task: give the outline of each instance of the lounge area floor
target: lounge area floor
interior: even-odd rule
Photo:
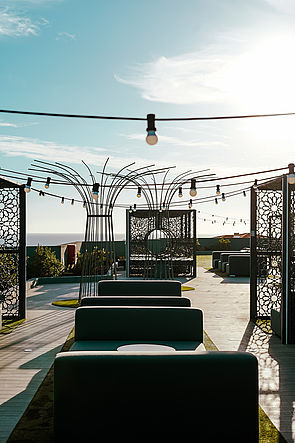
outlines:
[[[278,337],[269,334],[249,321],[249,278],[240,277],[232,278],[219,276],[199,265],[197,277],[186,284],[196,289],[182,293],[191,299],[192,305],[203,310],[204,316],[204,329],[219,350],[239,350],[253,352],[259,360],[260,384],[260,405],[288,442],[295,442],[295,422],[294,417],[295,395],[295,345],[281,345]],[[27,320],[8,335],[0,335],[0,443],[5,443],[10,434],[32,398],[53,362],[55,355],[60,349],[72,328],[74,321],[74,309],[53,306],[51,302],[55,300],[78,297],[78,285],[72,284],[38,286],[30,290],[28,296]]]

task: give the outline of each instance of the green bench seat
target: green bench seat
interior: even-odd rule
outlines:
[[[173,296],[181,296],[181,282],[172,280],[102,280],[98,282],[98,294],[105,296]]]
[[[201,310],[191,307],[155,307],[148,306],[136,307],[84,306],[77,309],[75,315],[75,340],[71,350],[103,350],[107,349],[112,350],[116,350],[120,346],[124,344],[139,343],[147,343],[166,344],[177,349],[197,349],[203,341],[203,315]]]
[[[189,298],[185,297],[173,296],[172,297],[166,296],[162,297],[150,296],[140,296],[142,297],[134,296],[94,296],[92,297],[83,297],[81,300],[81,306],[145,306],[184,306],[188,307],[191,306],[191,302]]]
[[[199,354],[195,352],[184,351],[163,353],[159,352],[114,352],[93,351],[73,352],[62,352],[56,356],[54,364],[54,426],[55,442],[148,442],[163,443],[176,439],[180,442],[197,442],[258,443],[258,367],[256,357],[246,352],[206,352]]]

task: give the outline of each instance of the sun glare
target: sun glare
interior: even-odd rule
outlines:
[[[295,42],[295,34],[290,34],[273,37],[259,43],[250,50],[234,59],[223,76],[224,82],[224,87],[233,100],[238,102],[244,108],[253,110],[253,112],[290,112],[294,111],[295,95],[294,81],[295,75],[295,61],[293,54]]]

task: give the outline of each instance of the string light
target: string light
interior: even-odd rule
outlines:
[[[215,199],[215,203],[217,206],[218,202],[218,199],[216,197]]]
[[[216,185],[216,195],[220,195],[220,185]]]
[[[136,212],[137,208],[136,210],[136,204],[134,204],[133,208],[133,212]]]
[[[224,193],[222,193],[222,200],[223,202],[226,201],[226,198]]]
[[[93,185],[92,192],[92,196],[94,200],[97,200],[98,199],[99,189],[99,185],[98,183],[94,183]]]
[[[150,145],[154,145],[158,142],[158,138],[156,134],[155,119],[155,114],[148,114],[147,117],[147,126],[148,124],[146,131],[147,131],[146,142]]]
[[[28,177],[27,182],[24,188],[24,190],[27,194],[28,193],[31,191],[31,187],[32,179],[31,177]]]
[[[39,196],[45,196],[44,192],[41,190],[39,192]]]
[[[86,208],[86,201],[84,199],[83,204],[83,208]]]
[[[74,205],[74,199],[71,200],[71,205]]]
[[[140,198],[141,196],[142,189],[139,185],[137,193],[137,197]]]
[[[191,210],[192,206],[192,199],[190,199],[189,204],[190,205],[188,205]]]
[[[197,195],[196,184],[196,179],[191,179],[190,194],[193,198],[194,197]]]
[[[258,187],[258,183],[256,178],[254,182],[253,188],[255,191]]]
[[[129,213],[130,213],[134,212],[132,210],[132,206],[130,204]]]
[[[182,187],[179,187],[178,192],[178,197],[181,198],[183,196]]]
[[[47,190],[50,186],[51,177],[50,179],[50,177],[47,177],[46,182],[44,186]]]
[[[62,197],[61,200],[61,204],[64,204],[64,197]]]
[[[289,169],[289,173],[287,177],[288,182],[290,185],[294,185],[295,184],[295,180],[294,165],[295,164],[291,163],[288,165]]]
[[[243,191],[243,196],[246,197],[247,195],[246,196],[246,191]]]

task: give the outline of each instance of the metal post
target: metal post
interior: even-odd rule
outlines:
[[[289,317],[288,313],[289,309],[289,302],[288,298],[289,292],[289,230],[288,222],[289,222],[288,212],[289,204],[288,199],[289,195],[287,176],[283,174],[282,179],[283,207],[282,216],[282,280],[281,303],[281,339],[283,344],[288,344],[288,333],[289,325],[288,323]]]
[[[255,189],[251,188],[251,198],[250,202],[251,212],[250,231],[251,235],[250,240],[250,318],[252,321],[256,321],[257,313],[257,233],[256,229],[257,207],[257,195]]]
[[[19,189],[19,203],[20,225],[19,252],[19,265],[18,263],[19,271],[19,318],[21,319],[26,318],[26,194],[24,191],[24,184]]]

